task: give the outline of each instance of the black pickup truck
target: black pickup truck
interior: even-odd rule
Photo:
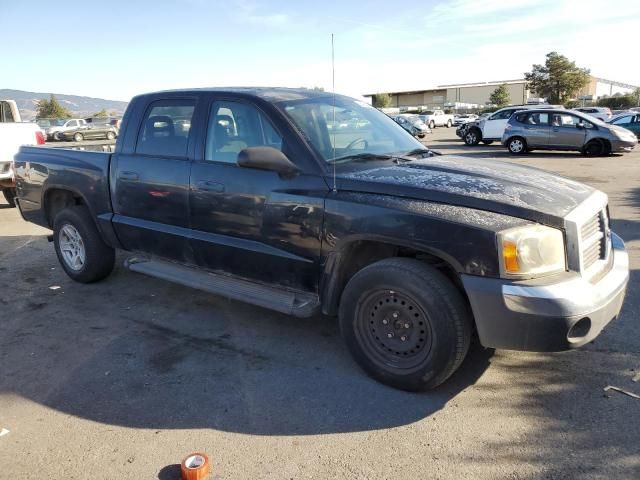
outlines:
[[[23,146],[15,159],[18,207],[26,220],[52,229],[55,251],[67,275],[81,283],[103,280],[113,270],[116,248],[132,252],[126,263],[128,269],[297,316],[337,315],[345,341],[358,363],[375,379],[406,390],[423,390],[442,384],[463,361],[474,333],[485,347],[553,352],[578,347],[592,340],[620,313],[628,279],[628,258],[622,240],[611,231],[606,195],[585,185],[543,171],[495,161],[435,155],[384,114],[364,103],[350,98],[300,89],[247,89],[234,88],[158,92],[133,98],[126,113],[114,154]]]

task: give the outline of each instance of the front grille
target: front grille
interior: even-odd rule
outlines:
[[[606,259],[607,251],[607,220],[606,211],[602,210],[585,222],[580,229],[581,239],[582,261],[582,268],[585,270],[594,265],[597,261]]]

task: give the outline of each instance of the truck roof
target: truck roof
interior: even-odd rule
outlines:
[[[267,87],[206,87],[202,88],[194,88],[166,90],[146,93],[139,96],[154,96],[160,94],[170,93],[175,94],[190,94],[208,92],[242,94],[244,95],[258,97],[270,102],[274,102],[309,99],[329,96],[333,93],[328,92],[303,88]]]

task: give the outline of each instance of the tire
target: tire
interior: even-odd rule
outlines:
[[[435,129],[435,125],[436,126],[434,121],[432,120],[429,124],[429,128],[434,129]]]
[[[522,155],[527,153],[527,147],[525,138],[515,136],[511,138],[507,141],[507,148],[511,154],[518,155]]]
[[[342,336],[358,364],[373,378],[385,384],[407,391],[423,391],[436,387],[449,378],[462,362],[469,348],[472,322],[470,310],[462,295],[446,276],[434,268],[415,259],[393,258],[380,261],[366,267],[354,275],[347,284],[340,301],[339,320]]]
[[[107,131],[106,138],[109,140],[114,140],[116,137],[115,133],[111,131],[109,131],[108,133]]]
[[[596,139],[594,140],[590,140],[583,148],[582,153],[586,156],[590,157],[594,157],[603,156],[606,150],[604,145],[603,145],[602,141]]]
[[[113,270],[115,263],[115,250],[104,243],[87,208],[83,206],[75,206],[64,209],[56,215],[53,226],[55,250],[61,265],[69,277],[75,281],[82,283],[92,283],[106,278]],[[74,255],[66,247],[72,248],[75,252],[84,251],[84,260],[80,262],[74,262],[69,258]],[[72,237],[76,234],[80,240],[74,241]]]
[[[484,140],[481,142],[485,145],[489,145],[493,143],[493,141],[489,140]]]
[[[15,201],[17,192],[16,193],[16,188],[4,188],[2,191],[5,198],[11,208],[15,208],[17,206]]]
[[[452,123],[451,120],[448,120],[446,126],[447,128],[451,128],[452,127]]]
[[[57,141],[61,141],[62,140],[61,133],[59,132],[57,132],[53,134],[53,140]]]
[[[467,130],[464,134],[464,135],[463,139],[466,145],[471,146],[476,146],[481,140],[481,135],[478,129],[474,128]]]
[[[84,138],[83,134],[79,133],[75,133],[73,137],[73,140],[77,142],[80,142],[84,140]]]

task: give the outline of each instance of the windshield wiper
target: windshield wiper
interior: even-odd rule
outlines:
[[[410,151],[403,153],[402,156],[427,155],[428,155],[432,153],[431,149],[425,148],[417,148]]]
[[[343,161],[356,160],[390,160],[395,158],[394,156],[386,154],[364,153],[357,153],[335,158],[327,161],[330,163],[335,163]]]

